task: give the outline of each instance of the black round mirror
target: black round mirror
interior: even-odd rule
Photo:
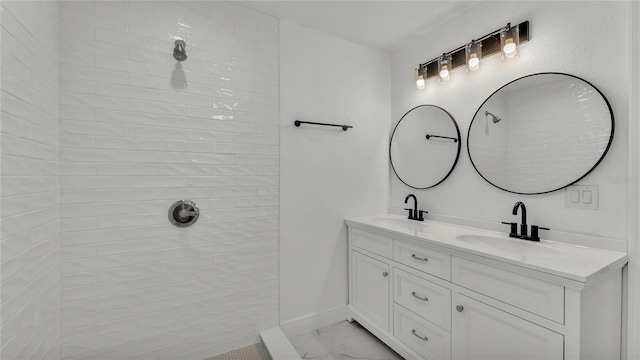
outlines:
[[[424,189],[434,187],[446,179],[453,170],[458,160],[461,146],[459,127],[454,118],[446,111],[438,106],[430,105],[420,105],[410,110],[400,119],[393,131],[390,142],[390,161],[395,174],[407,186],[418,189]]]
[[[521,194],[540,194],[559,190],[578,181],[588,174],[602,161],[612,142],[614,131],[614,117],[609,102],[597,88],[588,82],[575,76],[561,73],[541,73],[526,76],[508,83],[493,93],[478,109],[470,125],[467,140],[469,157],[476,171],[489,183],[505,191]]]

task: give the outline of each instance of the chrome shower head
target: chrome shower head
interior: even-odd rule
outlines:
[[[498,117],[491,113],[487,111],[485,111],[485,115],[488,119],[488,116],[491,116],[492,118],[493,123],[496,123],[502,120]]]
[[[173,57],[177,60],[179,61],[183,61],[187,59],[186,46],[186,45],[184,40],[176,40],[175,42],[175,46],[173,52]]]

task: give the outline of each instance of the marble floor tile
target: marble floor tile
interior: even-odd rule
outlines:
[[[354,359],[373,360],[403,360],[403,358],[397,354],[356,322],[351,323],[345,321],[321,328],[294,338],[290,339],[291,343],[298,352],[303,360],[350,360]]]

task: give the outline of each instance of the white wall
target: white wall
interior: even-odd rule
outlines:
[[[225,2],[72,1],[61,3],[60,43],[62,202],[62,357],[66,359],[172,359],[200,359],[258,341],[258,331],[278,325],[277,241],[278,237],[278,20]],[[177,199],[195,200],[202,212],[197,223],[188,229],[175,228],[167,219],[168,207]],[[173,37],[185,38],[189,58],[180,64],[172,57]]]
[[[628,180],[630,204],[628,221],[629,229],[629,247],[628,252],[629,256],[628,277],[628,316],[627,359],[640,359],[640,342],[633,340],[640,338],[640,289],[640,223],[638,219],[640,215],[640,104],[637,100],[640,96],[640,70],[637,66],[640,61],[640,3],[634,1],[631,16],[632,22],[630,28],[632,35],[631,47],[632,51],[630,71],[632,84],[630,98],[637,101],[631,101],[630,108],[630,130],[628,135],[629,141],[629,176]]]
[[[466,145],[458,164],[448,180],[433,189],[418,191],[407,187],[393,176],[391,188],[391,211],[398,212],[403,206],[403,200],[408,193],[416,193],[421,208],[453,221],[475,220],[475,225],[508,231],[499,222],[512,220],[511,209],[515,201],[524,201],[528,209],[529,223],[547,226],[554,230],[548,234],[563,232],[584,234],[615,239],[610,241],[623,246],[627,238],[626,214],[627,210],[627,141],[628,113],[629,17],[630,3],[626,2],[484,2],[454,19],[444,29],[433,29],[433,35],[402,49],[392,55],[392,121],[394,125],[406,111],[419,104],[434,104],[444,107],[455,117],[462,131],[465,146],[467,130],[476,110],[491,93],[508,82],[524,75],[548,71],[569,73],[583,78],[598,87],[610,101],[615,115],[616,134],[612,146],[603,162],[589,175],[579,182],[585,185],[599,185],[600,207],[598,211],[566,208],[564,191],[541,195],[524,196],[504,192],[485,182],[474,170],[469,160]],[[483,71],[479,74],[467,74],[463,68],[454,69],[450,83],[442,85],[434,78],[427,81],[427,90],[419,92],[414,89],[414,69],[418,63],[426,61],[469,41],[473,38],[496,29],[508,22],[517,23],[530,20],[531,40],[521,46],[521,57],[516,61],[501,63],[499,54],[483,60]]]
[[[60,355],[60,215],[58,89],[58,7],[56,3],[45,1],[2,1],[1,22],[1,96],[0,168],[1,208],[0,269],[0,359],[58,359]]]
[[[280,21],[281,150],[280,208],[280,320],[285,328],[304,322],[315,315],[340,314],[347,302],[347,239],[344,218],[386,212],[388,188],[388,136],[390,105],[389,55],[381,51],[356,44],[303,27]],[[298,120],[354,125],[346,133],[342,129],[306,125],[296,128],[292,122]]]

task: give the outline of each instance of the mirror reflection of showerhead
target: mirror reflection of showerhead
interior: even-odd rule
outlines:
[[[489,116],[491,116],[493,123],[497,123],[502,120],[498,117],[491,113],[487,111],[485,111],[485,115],[487,118],[487,120]]]
[[[175,46],[173,52],[173,56],[176,60],[181,61],[183,61],[187,59],[186,46],[186,44],[184,40],[175,40]]]

